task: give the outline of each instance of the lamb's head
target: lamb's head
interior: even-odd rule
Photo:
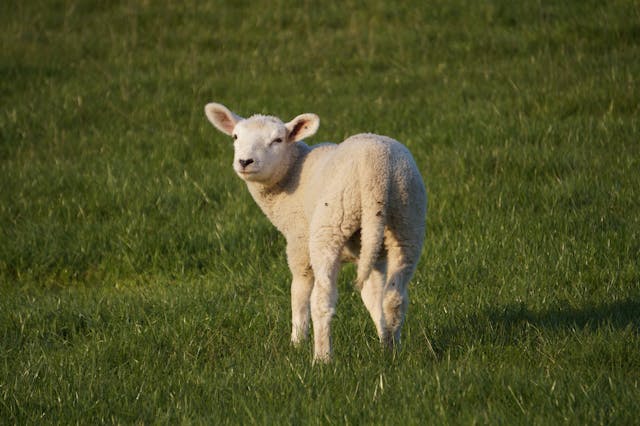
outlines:
[[[295,143],[316,133],[319,125],[319,119],[317,115],[308,113],[299,115],[289,122],[285,123],[276,117],[260,115],[255,115],[246,119],[235,114],[223,105],[216,103],[210,103],[205,106],[206,116],[215,127],[222,132],[233,137],[234,141],[234,156],[233,167],[236,173],[245,181],[258,182],[269,185],[276,183],[283,178],[291,164]]]

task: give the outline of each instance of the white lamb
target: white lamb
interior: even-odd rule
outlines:
[[[246,183],[251,194],[264,213],[286,238],[288,263],[293,277],[291,285],[292,325],[291,341],[296,346],[307,337],[310,315],[313,323],[314,343],[314,361],[328,361],[331,357],[330,323],[335,310],[337,296],[336,281],[341,261],[357,261],[357,285],[364,303],[374,322],[381,342],[389,348],[399,343],[401,330],[408,304],[407,285],[416,268],[424,240],[427,195],[418,169],[409,151],[400,143],[390,138],[372,134],[355,135],[338,144],[320,144],[310,147],[300,140],[314,135],[319,126],[319,117],[314,114],[301,114],[286,124],[273,116],[255,115],[245,120],[219,103],[208,103],[205,108],[206,116],[219,131],[233,136],[235,151],[233,169]]]

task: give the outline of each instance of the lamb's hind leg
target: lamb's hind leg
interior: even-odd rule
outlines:
[[[337,300],[337,289],[336,282],[339,264],[339,260],[337,256],[329,256],[313,261],[313,265],[315,278],[313,289],[311,293],[311,315],[313,327],[314,339],[314,361],[326,362],[330,360],[332,352],[330,323],[335,312],[335,308]]]
[[[310,237],[310,256],[315,280],[311,296],[311,314],[314,337],[314,361],[328,362],[331,358],[331,335],[330,324],[335,311],[335,307],[337,300],[337,276],[340,264],[340,255],[346,239],[341,230],[338,228],[312,223],[312,229]]]
[[[388,271],[382,306],[386,325],[385,340],[385,345],[391,348],[400,345],[401,332],[409,302],[408,295],[408,284],[415,270],[420,256],[422,244],[422,236],[414,237],[408,235],[400,240],[394,232],[386,231],[385,237],[388,259]]]

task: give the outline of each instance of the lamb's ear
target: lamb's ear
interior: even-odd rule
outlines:
[[[285,124],[288,134],[288,140],[291,142],[295,142],[314,135],[318,129],[320,121],[319,117],[315,114],[310,113],[307,113],[299,115],[289,122]]]
[[[220,131],[226,134],[231,135],[236,124],[243,119],[243,118],[235,114],[222,104],[216,103],[210,103],[205,106],[205,113],[210,122]]]

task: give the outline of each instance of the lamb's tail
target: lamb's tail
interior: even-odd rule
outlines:
[[[361,247],[357,267],[356,285],[360,290],[371,273],[382,248],[387,215],[390,184],[389,154],[385,148],[371,154],[377,154],[368,161],[368,167],[360,172],[361,216]]]

